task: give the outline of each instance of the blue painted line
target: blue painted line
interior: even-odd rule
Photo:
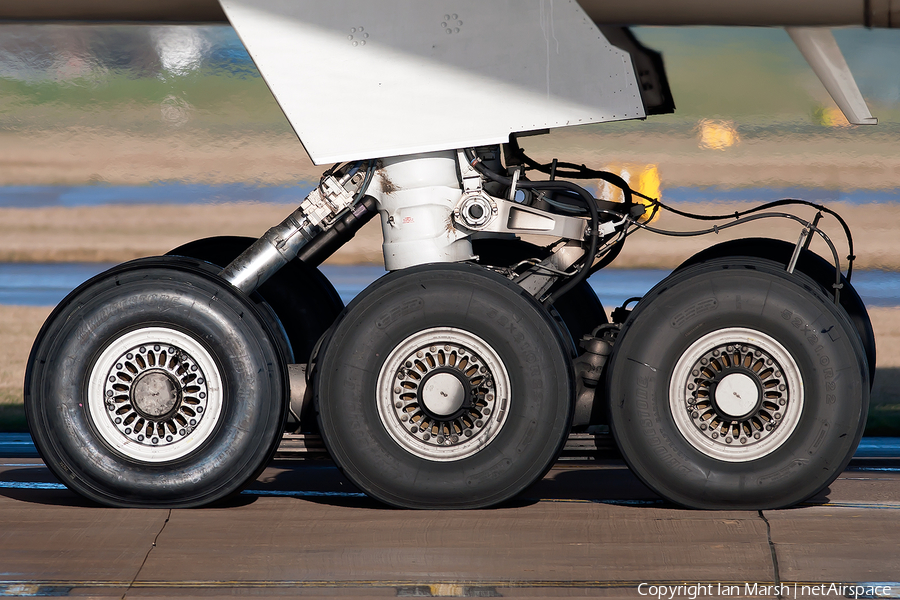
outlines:
[[[20,482],[0,481],[0,488],[5,489],[21,489],[54,490],[65,490],[67,489],[65,485],[57,483]]]

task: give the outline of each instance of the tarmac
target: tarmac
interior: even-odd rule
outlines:
[[[389,509],[360,493],[327,458],[315,452],[276,460],[239,496],[203,509],[112,509],[99,507],[63,488],[37,456],[27,435],[0,435],[0,596],[39,596],[113,598],[308,597],[601,597],[650,598],[819,597],[900,598],[900,439],[866,438],[847,470],[830,487],[801,505],[784,511],[690,511],[664,502],[643,485],[613,453],[601,452],[591,460],[560,460],[543,480],[511,502],[485,511],[416,511]]]

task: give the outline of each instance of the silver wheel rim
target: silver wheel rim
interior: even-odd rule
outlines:
[[[432,461],[453,461],[470,457],[484,448],[498,435],[507,419],[510,393],[510,379],[504,364],[494,350],[478,336],[458,328],[441,327],[424,330],[408,337],[393,350],[382,365],[377,382],[376,401],[380,418],[385,428],[394,441],[415,456]]]
[[[782,446],[795,429],[802,413],[804,400],[802,380],[798,366],[792,357],[780,343],[764,333],[746,328],[727,328],[707,334],[692,344],[677,362],[670,381],[669,402],[676,426],[690,444],[708,456],[727,462],[742,462],[762,458]]]
[[[174,460],[190,454],[209,438],[222,415],[223,397],[221,376],[211,355],[199,342],[186,333],[163,327],[148,327],[127,333],[114,340],[103,352],[94,364],[89,379],[87,403],[89,413],[99,435],[112,448],[133,460],[152,463]]]

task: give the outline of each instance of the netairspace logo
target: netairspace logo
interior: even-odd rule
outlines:
[[[703,597],[761,596],[789,598],[831,597],[854,598],[891,598],[895,597],[892,585],[827,583],[819,584],[767,584],[747,582],[742,585],[715,583],[677,584],[655,584],[641,583],[638,587],[638,595],[662,599],[673,600],[678,597],[693,600]]]

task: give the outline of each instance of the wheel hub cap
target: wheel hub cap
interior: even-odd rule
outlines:
[[[751,376],[741,373],[732,373],[725,376],[718,384],[715,389],[715,404],[723,416],[739,419],[748,416],[758,403],[760,393],[756,383]]]
[[[420,390],[420,398],[423,408],[437,417],[448,417],[459,411],[466,399],[467,391],[458,377],[448,372],[441,372],[434,375],[424,382]]]
[[[171,412],[179,401],[179,395],[180,387],[179,383],[166,373],[162,371],[149,371],[136,378],[131,388],[131,402],[137,412],[148,418],[159,418]]]

